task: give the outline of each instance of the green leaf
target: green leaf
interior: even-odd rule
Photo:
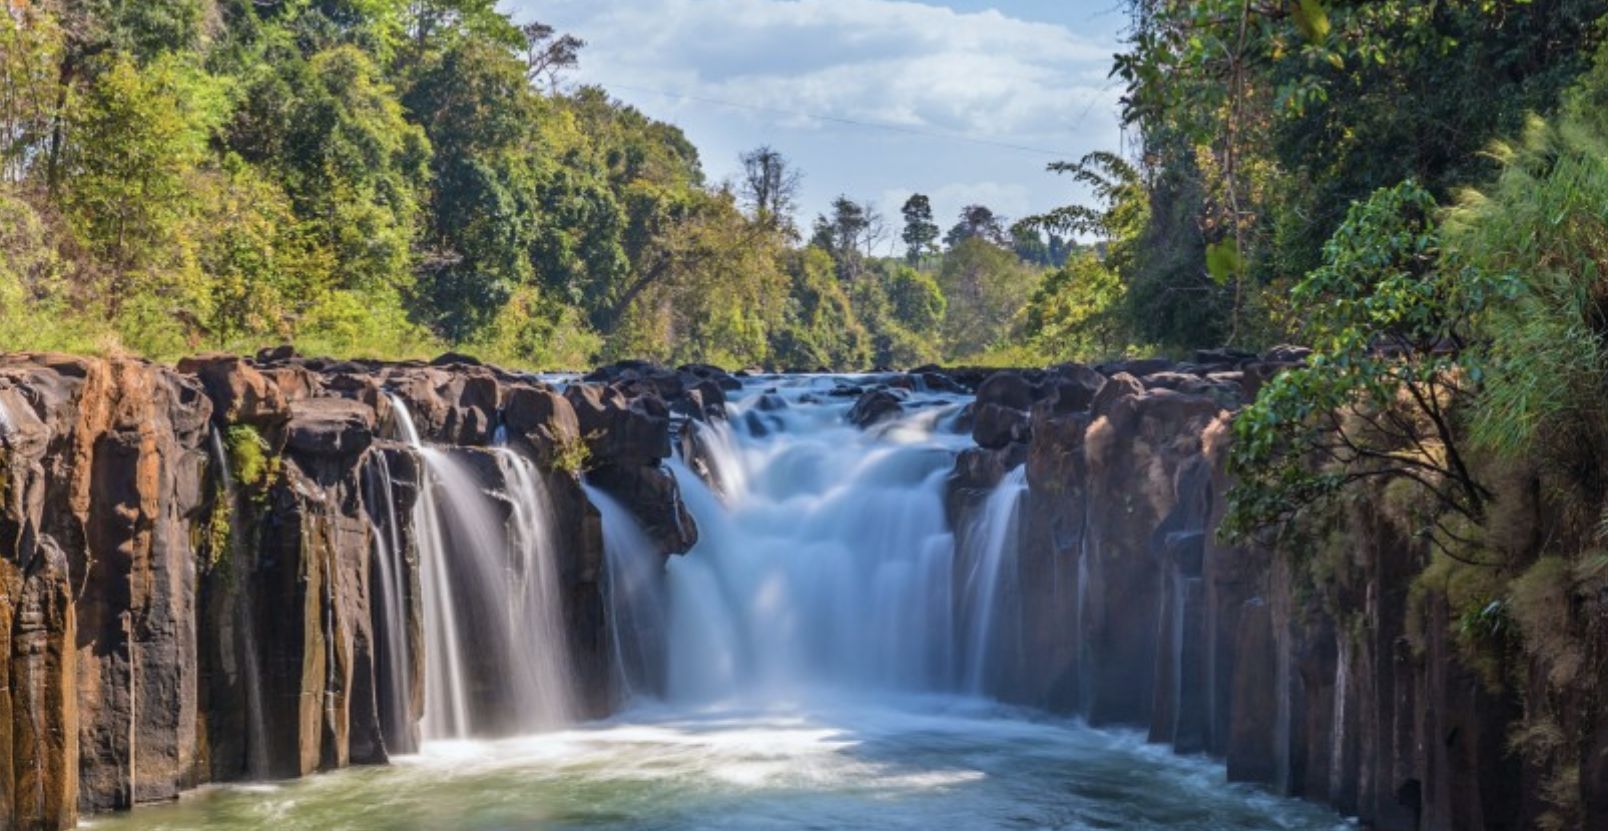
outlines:
[[[1211,278],[1220,285],[1225,285],[1242,272],[1243,260],[1235,240],[1231,238],[1206,246],[1206,267]]]
[[[1322,0],[1291,0],[1291,16],[1299,30],[1311,43],[1322,43],[1328,36],[1331,29],[1327,10]]]

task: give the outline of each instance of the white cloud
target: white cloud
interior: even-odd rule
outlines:
[[[1104,77],[1113,48],[1078,36],[1062,26],[1014,19],[994,10],[966,14],[939,6],[895,0],[562,0],[537,5],[527,1],[512,6],[528,8],[588,39],[582,74],[588,80],[816,115],[877,122],[992,139],[1053,139],[1073,130],[1088,105],[1114,101]],[[749,115],[774,120],[773,112]]]
[[[1019,19],[1001,11],[959,12],[933,0],[503,0],[520,19],[539,19],[588,40],[577,81],[597,83],[655,117],[677,123],[700,148],[711,180],[734,175],[740,151],[769,143],[790,156],[806,172],[800,221],[806,223],[838,194],[875,201],[891,218],[910,191],[929,193],[940,221],[947,224],[965,204],[983,203],[1012,218],[1038,212],[1078,198],[1074,184],[1043,170],[1052,157],[1075,158],[1094,149],[1118,149],[1117,89],[1107,77],[1121,15],[1111,12],[1111,0],[1055,0],[1043,3],[998,2],[1003,9],[1037,7],[1047,23]],[[1100,20],[1082,27],[1099,36],[1074,33],[1077,20]]]

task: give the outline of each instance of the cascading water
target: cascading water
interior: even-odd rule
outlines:
[[[635,573],[646,559],[632,553],[632,521],[605,494],[593,494],[604,515],[616,621],[628,621],[626,643],[657,632],[665,650],[663,690],[671,701],[705,702],[736,697],[771,700],[805,695],[823,689],[944,691],[980,689],[1001,590],[1026,480],[1021,470],[1013,471],[992,497],[975,537],[978,565],[967,579],[956,581],[956,543],[945,516],[944,495],[956,452],[971,445],[970,437],[952,428],[965,398],[947,393],[914,393],[903,415],[864,431],[845,422],[853,398],[829,396],[838,378],[796,377],[757,381],[733,404],[731,424],[697,425],[703,465],[718,487],[712,487],[679,458],[669,463],[699,529],[699,543],[687,556],[671,558],[663,573],[664,598],[647,589],[655,575]],[[962,633],[956,608],[974,609]],[[642,626],[643,617],[662,617],[664,626]]]
[[[391,717],[384,729],[394,752],[409,752],[416,749],[417,738],[412,723],[413,678],[408,665],[408,613],[409,594],[404,580],[408,571],[390,465],[385,455],[378,454],[370,471],[369,498],[379,511],[374,535],[374,560],[379,574],[373,592],[378,613],[383,623],[381,663],[384,668],[382,700],[387,706],[381,709]]]
[[[1027,491],[1026,467],[1018,466],[1009,472],[985,503],[981,518],[974,530],[969,547],[973,560],[964,582],[965,595],[973,600],[972,617],[967,626],[964,688],[967,692],[980,695],[987,692],[988,672],[992,658],[1000,647],[998,634],[1002,616],[998,611],[1012,591],[1011,568],[1018,541],[1021,506]]]
[[[611,637],[613,673],[626,699],[657,692],[662,686],[659,670],[663,663],[662,641],[666,616],[662,589],[661,557],[628,509],[597,488],[585,486],[587,497],[600,512],[607,569],[606,602]]]
[[[470,459],[424,444],[403,401],[392,398],[392,406],[402,437],[417,452],[425,471],[412,517],[419,547],[425,626],[425,715],[421,728],[428,739],[460,739],[488,733],[506,735],[559,726],[573,720],[576,709],[562,620],[555,551],[550,537],[551,508],[532,464],[506,447],[482,451],[496,467],[507,491],[500,497],[487,491]]]
[[[243,679],[247,735],[246,740],[246,774],[248,779],[261,780],[270,775],[266,725],[264,712],[261,661],[257,636],[253,592],[239,590],[248,585],[253,566],[248,560],[248,551],[240,543],[239,534],[231,529],[228,554],[232,581],[238,593],[234,604],[236,633],[239,641],[237,652]],[[242,507],[222,433],[215,426],[210,432],[210,447],[217,469],[220,488],[219,498],[226,500],[232,524]]]

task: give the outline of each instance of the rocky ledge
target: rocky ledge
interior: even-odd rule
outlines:
[[[1327,538],[1268,548],[1227,546],[1216,536],[1231,483],[1226,473],[1231,417],[1273,374],[1304,356],[1287,348],[1266,356],[1202,353],[1192,362],[1153,361],[996,374],[979,385],[973,429],[979,447],[960,456],[951,483],[951,514],[960,534],[981,519],[982,500],[1010,467],[1025,463],[1029,488],[1019,531],[1011,607],[1020,610],[993,693],[1024,704],[1086,716],[1091,723],[1145,728],[1152,741],[1225,760],[1230,778],[1329,805],[1383,831],[1478,831],[1548,827],[1608,828],[1608,721],[1591,698],[1564,699],[1546,687],[1546,666],[1523,667],[1524,655],[1509,654],[1507,674],[1534,679],[1527,688],[1491,683],[1492,667],[1474,667],[1454,642],[1460,624],[1442,585],[1424,577],[1432,561],[1427,543],[1390,507],[1385,487],[1360,495]],[[1577,596],[1556,610],[1597,690],[1608,684],[1608,592]],[[1570,731],[1552,755],[1517,753],[1513,738],[1549,714]],[[1547,801],[1577,803],[1580,815],[1560,826]],[[1546,796],[1544,782],[1578,781],[1578,793]],[[1527,538],[1532,516],[1514,511],[1514,539]]]
[[[392,701],[380,679],[394,673],[421,676],[419,561],[410,515],[422,479],[419,457],[402,439],[395,402],[405,406],[422,440],[460,457],[488,495],[508,494],[503,467],[486,462],[488,447],[510,444],[536,462],[553,504],[566,628],[586,710],[597,715],[613,706],[601,581],[603,556],[599,518],[579,483],[580,470],[642,518],[663,555],[685,552],[697,533],[662,462],[671,453],[672,417],[720,418],[732,378],[708,366],[671,370],[623,364],[561,386],[449,355],[430,363],[327,362],[277,350],[248,359],[218,355],[183,361],[175,369],[135,360],[41,355],[0,355],[0,830],[72,828],[79,815],[165,800],[205,782],[239,779],[249,770],[247,685],[259,690],[264,736],[258,762],[270,777],[292,777],[353,764],[377,763],[416,746],[422,696]],[[377,553],[388,542],[402,549],[401,610],[380,608]]]

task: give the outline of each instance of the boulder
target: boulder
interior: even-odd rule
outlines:
[[[546,466],[551,466],[558,455],[581,439],[580,423],[570,400],[550,389],[527,386],[516,386],[509,389],[504,397],[503,424],[511,435],[522,437],[534,452],[537,461]]]
[[[862,394],[847,415],[847,420],[852,424],[863,429],[899,416],[903,411],[901,399],[888,390],[876,389]]]
[[[601,462],[616,464],[654,464],[672,454],[669,412],[663,401],[654,396],[644,394],[630,399],[616,387],[597,384],[576,384],[566,388],[564,395],[574,409],[581,435],[587,442],[591,456]]]
[[[1014,371],[1002,371],[991,376],[978,387],[976,398],[978,405],[993,404],[1024,412],[1030,409],[1037,397],[1034,387],[1021,373]]]
[[[286,397],[277,384],[240,357],[226,355],[214,355],[181,360],[178,365],[179,372],[196,376],[204,388],[213,405],[213,417],[223,424],[246,424],[263,427],[282,422],[289,415]]]
[[[1021,410],[1009,408],[993,403],[983,403],[978,405],[974,413],[973,436],[979,446],[986,449],[999,449],[1013,443],[1027,441],[1031,434],[1029,413]]]
[[[337,456],[354,456],[367,449],[374,437],[375,417],[374,410],[356,401],[332,398],[316,398],[298,402],[291,407],[291,418],[285,429],[287,447],[290,451],[314,455]]]

